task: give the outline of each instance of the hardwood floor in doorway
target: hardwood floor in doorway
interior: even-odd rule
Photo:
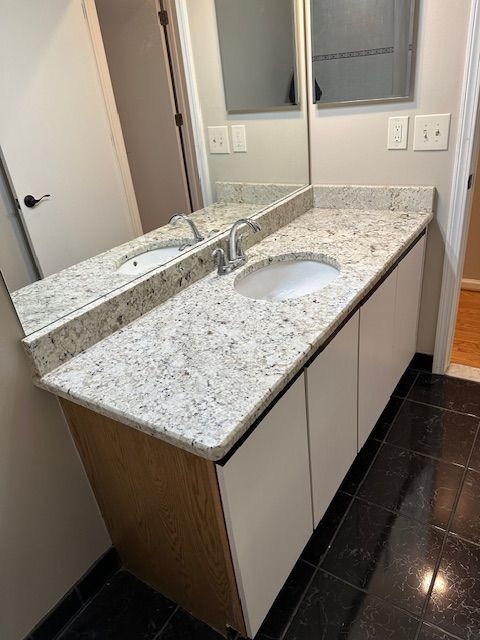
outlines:
[[[474,291],[462,290],[461,293],[456,328],[452,357],[452,362],[458,364],[466,365],[472,367],[480,368],[480,291]]]

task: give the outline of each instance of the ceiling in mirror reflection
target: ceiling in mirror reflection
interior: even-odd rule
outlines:
[[[146,273],[196,249],[188,224],[167,224],[176,212],[190,215],[206,239],[227,230],[239,217],[250,217],[309,182],[308,133],[306,107],[306,60],[297,56],[304,47],[303,0],[262,1],[256,5],[269,12],[262,28],[273,25],[260,53],[272,61],[284,49],[284,69],[270,86],[270,95],[295,96],[295,112],[283,111],[280,103],[266,114],[259,103],[250,102],[246,115],[230,114],[225,96],[231,75],[221,63],[231,53],[219,34],[214,0],[117,0],[85,0],[85,17],[80,0],[54,1],[40,7],[37,2],[10,3],[1,10],[0,37],[4,70],[2,91],[10,98],[0,104],[0,141],[6,175],[0,196],[0,264],[27,335],[134,281]],[[247,65],[258,16],[246,13],[238,30],[245,48],[234,52],[238,65]],[[209,127],[226,127],[229,153],[212,154],[209,144]],[[245,151],[235,152],[231,126],[245,125]],[[122,264],[151,250],[156,253],[136,261],[140,271],[122,269]],[[24,203],[27,195],[37,199],[47,192],[52,196],[30,208]],[[28,39],[24,34],[26,23],[38,26]],[[25,43],[21,58],[14,53],[19,38]],[[224,2],[223,11],[226,21],[233,10]],[[278,34],[289,31],[288,48]]]

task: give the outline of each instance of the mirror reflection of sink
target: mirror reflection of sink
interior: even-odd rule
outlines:
[[[121,264],[117,269],[117,273],[124,275],[139,275],[164,264],[170,260],[181,255],[179,246],[168,246],[149,250],[135,256]]]
[[[298,298],[302,296],[320,291],[340,275],[339,269],[320,260],[307,258],[278,260],[259,268],[236,280],[234,284],[236,291],[246,297],[255,299],[274,300],[281,300]]]

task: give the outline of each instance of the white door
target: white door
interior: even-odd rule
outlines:
[[[310,441],[310,450],[314,527],[318,525],[357,454],[357,396],[358,366],[359,313],[357,312],[308,368],[306,372],[307,390],[308,422]]]
[[[36,0],[0,0],[0,79],[2,95],[0,102],[0,145],[42,275],[48,275],[128,240],[135,236],[118,161],[113,142],[92,46],[81,0],[49,0],[43,3]],[[24,196],[31,195],[37,198],[49,193],[52,197],[29,209],[24,204]]]

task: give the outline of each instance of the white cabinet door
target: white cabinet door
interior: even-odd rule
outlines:
[[[248,635],[253,638],[313,531],[304,380],[303,374],[277,403],[249,437],[223,466],[217,466],[217,471],[230,544]]]
[[[394,324],[397,270],[395,270],[381,285],[360,309],[358,409],[358,451],[362,448],[386,405],[396,384],[396,368],[394,364]]]
[[[421,293],[425,244],[424,236],[413,248],[398,266],[395,314],[394,349],[394,353],[396,380],[399,380],[416,352],[418,320]]]
[[[307,389],[308,423],[309,428],[314,526],[319,523],[354,459],[357,453],[357,394],[359,313],[358,311],[306,371]]]

